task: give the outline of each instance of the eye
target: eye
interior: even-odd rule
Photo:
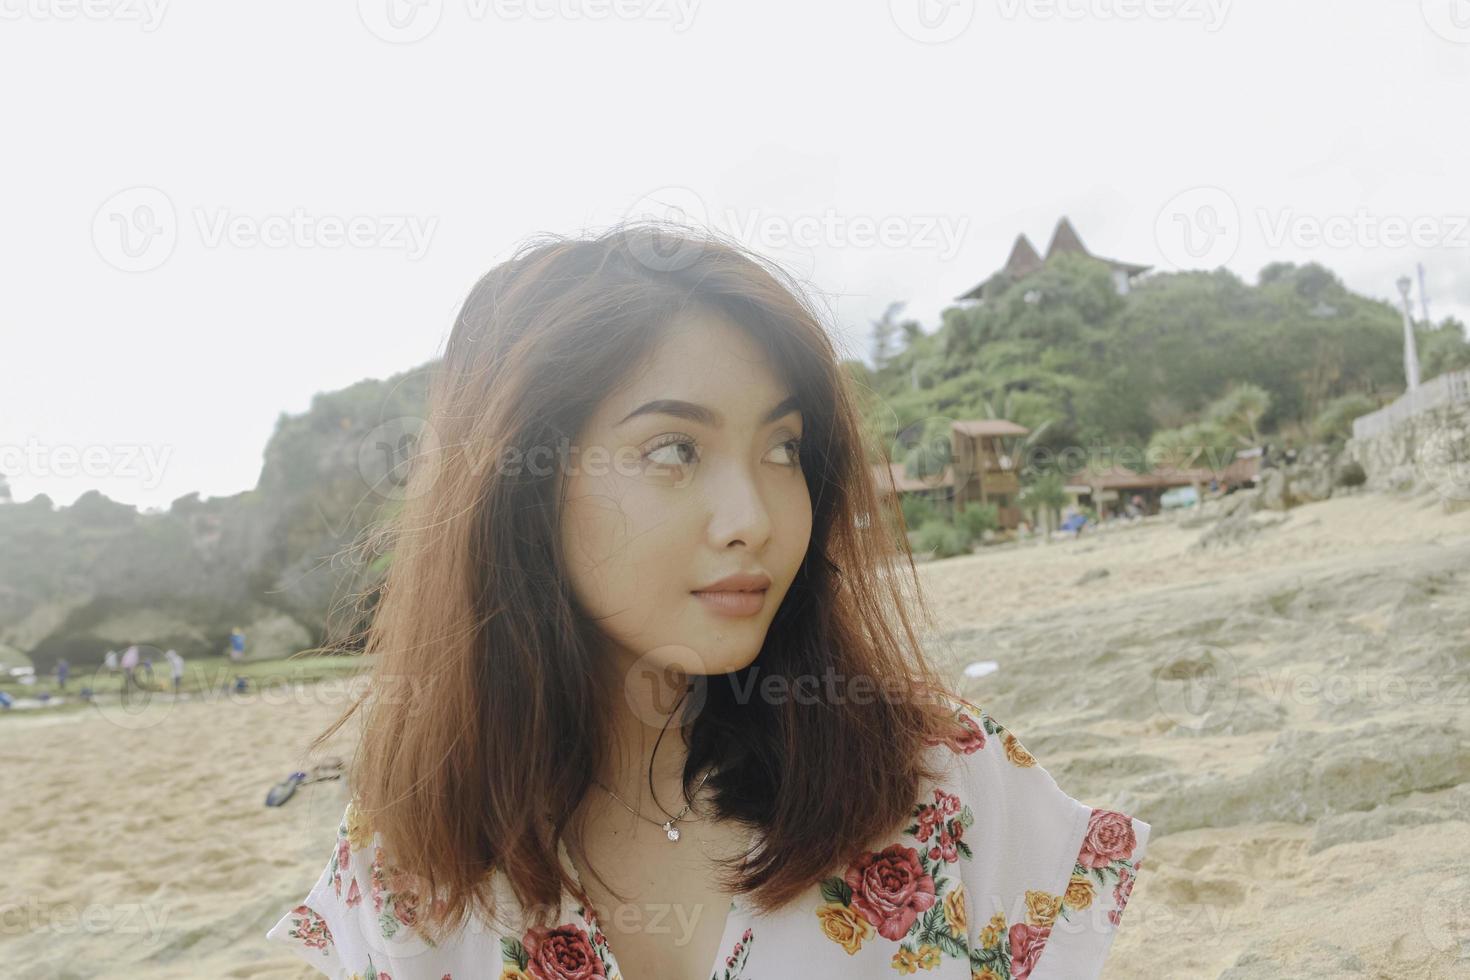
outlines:
[[[696,443],[683,437],[673,437],[658,444],[644,454],[644,459],[659,466],[676,467],[691,465],[698,460]],[[688,459],[683,458],[686,450],[693,458]]]
[[[788,461],[785,465],[796,467],[801,466],[801,455],[800,453],[801,441],[799,438],[788,440],[782,443],[781,447],[786,451],[788,457]]]

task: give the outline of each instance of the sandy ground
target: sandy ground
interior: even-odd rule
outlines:
[[[1357,496],[1304,507],[1230,551],[1195,550],[1201,531],[1162,518],[1068,542],[1005,547],[920,567],[942,623],[932,647],[965,692],[1012,729],[1073,797],[1135,814],[1154,825],[1150,851],[1104,975],[1111,978],[1470,977],[1470,520],[1470,510],[1446,515],[1435,500]],[[0,902],[0,954],[10,978],[197,977],[305,978],[317,975],[262,939],[267,929],[310,887],[324,866],[346,796],[340,780],[303,787],[284,808],[263,807],[265,790],[293,768],[307,768],[303,745],[347,703],[341,682],[250,696],[155,702],[139,713],[97,709],[68,716],[0,718],[0,756],[7,762],[0,807],[6,887]],[[997,661],[996,672],[970,680],[960,670],[980,659]],[[351,733],[340,735],[328,752],[347,753]]]

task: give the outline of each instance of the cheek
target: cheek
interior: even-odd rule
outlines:
[[[782,505],[779,522],[776,529],[780,537],[781,554],[788,578],[793,577],[808,549],[813,523],[813,517],[809,494],[803,479],[798,492],[792,494]]]
[[[564,553],[572,583],[580,601],[594,615],[604,618],[602,627],[615,634],[635,629],[668,602],[667,595],[679,582],[675,524],[657,498],[613,477],[571,486],[562,532]]]

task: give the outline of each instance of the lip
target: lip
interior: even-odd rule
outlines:
[[[764,605],[767,594],[766,590],[745,591],[701,591],[692,593],[710,611],[721,616],[744,617],[752,616],[760,612]]]
[[[771,584],[771,579],[769,575],[762,573],[741,573],[728,576],[708,585],[693,590],[696,594],[701,593],[736,592],[752,592],[768,590]]]
[[[747,574],[743,573],[727,577],[691,593],[711,612],[721,616],[746,617],[759,613],[764,606],[767,592],[771,583],[770,577],[762,573]]]

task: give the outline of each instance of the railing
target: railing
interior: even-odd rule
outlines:
[[[1382,435],[1406,421],[1436,407],[1470,401],[1470,370],[1441,375],[1408,392],[1389,405],[1372,413],[1353,419],[1353,439],[1365,439]]]

